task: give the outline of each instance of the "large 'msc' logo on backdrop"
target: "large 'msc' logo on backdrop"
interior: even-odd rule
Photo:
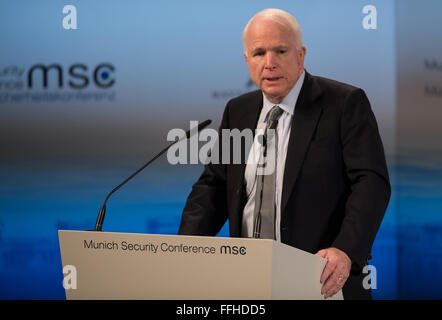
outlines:
[[[59,64],[48,64],[50,65],[38,64],[33,65],[29,70],[27,76],[27,84],[28,88],[32,88],[35,86],[46,88],[56,86],[60,88],[67,86],[73,89],[83,89],[92,84],[99,88],[109,88],[113,86],[115,82],[114,74],[115,68],[111,63],[102,63],[90,69],[87,65],[81,63],[73,64],[66,70]],[[54,84],[49,84],[50,82],[54,82]]]

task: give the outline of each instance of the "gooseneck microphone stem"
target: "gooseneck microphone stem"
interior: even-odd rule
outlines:
[[[259,196],[255,194],[255,197],[259,197],[260,201],[259,202],[259,208],[255,217],[253,233],[253,238],[260,238],[261,230],[261,212],[263,196],[263,188],[260,188]],[[267,153],[267,129],[266,129],[262,137],[262,142],[263,150],[262,154],[264,158],[265,159],[266,159]],[[263,185],[264,181],[264,175],[262,172],[262,174],[256,177],[256,179],[261,179],[261,185]],[[264,166],[266,165],[265,163]]]
[[[130,180],[140,172],[164,153],[173,145],[178,141],[174,142],[164,149],[157,155],[152,159],[141,167],[121,183],[117,186],[109,193],[105,199],[101,208],[98,215],[94,231],[101,231],[102,229],[102,224],[105,216],[106,208],[106,203],[110,196],[119,189]]]
[[[96,222],[95,226],[94,231],[102,231],[102,226],[104,219],[106,211],[106,203],[110,196],[124,185],[130,180],[143,170],[168,150],[172,146],[177,143],[189,137],[193,134],[200,131],[211,123],[211,119],[209,119],[199,124],[197,127],[191,129],[186,132],[185,136],[173,142],[161,151],[154,157],[137,170],[121,183],[112,190],[106,197],[100,209]]]

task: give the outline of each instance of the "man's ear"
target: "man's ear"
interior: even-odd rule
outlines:
[[[306,54],[306,47],[303,45],[299,51],[300,51],[300,54],[302,54],[302,58],[304,58]]]
[[[306,53],[306,47],[304,46],[302,46],[298,53],[299,56],[298,56],[300,60],[299,60],[302,66],[302,69],[304,69],[304,61]]]
[[[244,51],[243,55],[244,54],[245,61],[248,62],[247,59],[248,61],[248,57],[246,52]]]

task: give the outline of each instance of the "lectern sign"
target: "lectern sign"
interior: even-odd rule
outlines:
[[[59,231],[61,254],[63,266],[75,266],[77,274],[76,290],[66,288],[66,299],[217,299],[258,299],[322,299],[319,278],[327,261],[317,256],[268,239],[252,239],[136,234],[99,232]],[[335,298],[343,298],[340,292]]]
[[[118,242],[114,241],[107,241],[97,242],[91,239],[83,239],[83,249],[102,250],[117,250],[137,253],[150,254],[168,254],[172,253],[181,254],[206,254],[210,255],[221,254],[245,255],[247,252],[247,248],[243,246],[234,246],[220,244],[218,247],[210,246],[205,246],[187,245],[182,243],[168,242],[157,242],[137,243],[133,243],[125,241]]]

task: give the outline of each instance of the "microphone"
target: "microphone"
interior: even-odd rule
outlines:
[[[90,231],[102,231],[102,226],[105,215],[106,209],[106,203],[110,196],[119,189],[130,180],[154,161],[168,150],[172,146],[177,143],[183,140],[188,138],[195,133],[200,131],[210,124],[212,120],[208,119],[201,123],[197,126],[187,131],[184,136],[172,143],[164,149],[149,161],[146,163],[126,179],[112,190],[106,197],[97,217],[95,229]]]

